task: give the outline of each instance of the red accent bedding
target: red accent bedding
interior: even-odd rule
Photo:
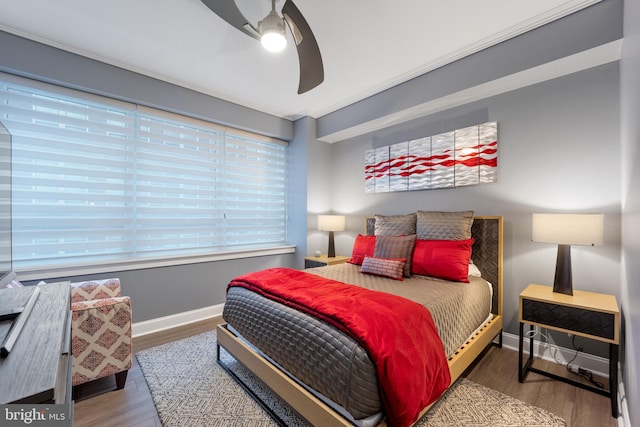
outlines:
[[[451,380],[447,360],[442,343],[430,313],[425,307],[407,299],[386,293],[374,291],[328,279],[301,271],[283,268],[274,268],[240,276],[231,281],[229,287],[240,286],[318,318],[341,330],[359,342],[368,352],[377,370],[382,403],[390,426],[408,426],[417,420],[421,410],[436,400],[449,385]]]

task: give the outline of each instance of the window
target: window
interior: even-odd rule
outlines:
[[[13,221],[13,260],[15,268],[35,268],[63,264],[103,263],[131,259],[186,256],[282,246],[286,245],[286,184],[287,148],[284,142],[186,117],[13,77],[0,75],[0,119],[13,135],[12,181]]]

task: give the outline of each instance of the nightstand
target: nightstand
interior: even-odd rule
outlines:
[[[606,294],[581,291],[573,291],[574,295],[567,295],[553,292],[552,287],[540,285],[531,284],[520,294],[519,303],[519,382],[523,382],[528,371],[533,372],[583,388],[611,398],[612,416],[618,418],[618,409],[617,398],[619,337],[620,329],[620,313],[615,296]],[[609,391],[553,374],[533,367],[533,337],[529,336],[529,356],[523,367],[523,351],[524,323],[530,324],[530,330],[537,326],[604,342],[609,343]]]
[[[341,256],[329,257],[325,254],[318,256],[311,256],[305,257],[305,268],[309,268],[320,267],[330,265],[341,264],[346,262],[352,257],[346,256]]]

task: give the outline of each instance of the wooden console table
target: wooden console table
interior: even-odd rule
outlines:
[[[71,378],[72,373],[70,347],[71,333],[70,286],[69,282],[59,282],[39,286],[40,291],[33,307],[9,354],[4,358],[0,358],[0,404],[34,404],[51,403],[68,405],[70,415],[72,411]],[[15,289],[0,289],[0,308],[8,308],[20,306],[28,300],[35,287],[29,286]],[[10,327],[10,322],[1,322],[0,327],[0,342]]]

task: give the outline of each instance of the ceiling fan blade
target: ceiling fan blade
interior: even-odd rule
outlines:
[[[259,34],[255,27],[251,25],[239,10],[234,0],[201,0],[208,8],[225,21],[237,29],[254,38],[259,40],[260,38]]]
[[[322,58],[317,42],[308,24],[298,9],[291,0],[286,0],[282,10],[282,14],[292,33],[295,41],[299,59],[300,69],[300,79],[299,83],[298,94],[304,93],[314,88],[324,81],[324,74]]]

